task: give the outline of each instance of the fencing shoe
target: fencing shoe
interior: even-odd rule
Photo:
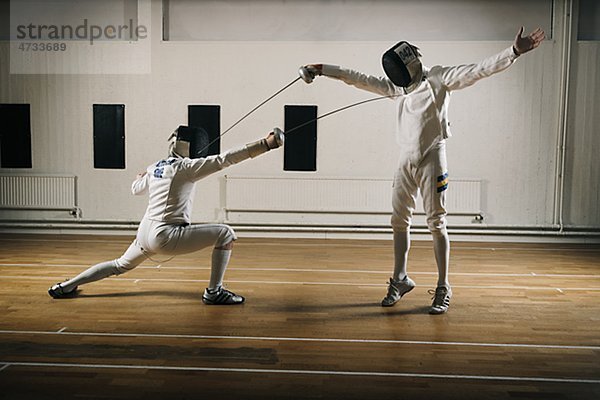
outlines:
[[[428,292],[433,295],[433,302],[431,307],[428,314],[434,314],[434,315],[446,313],[449,307],[450,301],[452,294],[452,290],[444,286],[440,286],[435,289],[435,293],[433,290],[429,290]]]
[[[389,283],[388,290],[387,294],[380,304],[384,307],[388,307],[393,305],[401,299],[403,295],[409,292],[416,286],[414,281],[407,276],[401,281],[396,281],[392,278],[390,278]]]
[[[78,287],[76,287],[72,290],[68,292],[64,291],[63,287],[62,287],[61,283],[57,283],[48,289],[48,292],[51,297],[55,299],[66,298],[70,298],[76,296]]]
[[[225,289],[221,286],[216,289],[210,289],[206,288],[203,295],[202,299],[205,304],[210,305],[230,305],[241,304],[245,302],[245,298]]]

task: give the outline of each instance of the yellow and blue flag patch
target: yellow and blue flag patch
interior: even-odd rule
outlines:
[[[448,187],[448,174],[447,172],[442,175],[437,177],[437,192],[439,193],[446,190]]]

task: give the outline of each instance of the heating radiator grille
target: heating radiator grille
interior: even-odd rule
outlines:
[[[76,184],[76,177],[64,175],[0,175],[0,208],[9,209],[14,209],[69,210],[77,207]]]
[[[391,213],[392,180],[386,179],[312,178],[277,178],[226,176],[226,186],[225,207],[226,211],[243,212],[268,212],[363,213],[376,214]],[[451,180],[447,196],[447,208],[450,214],[469,214],[476,215],[481,212],[481,182],[476,180]],[[417,200],[416,212],[423,212],[420,196]]]

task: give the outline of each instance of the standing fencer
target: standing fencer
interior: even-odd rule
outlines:
[[[392,306],[415,287],[415,282],[407,276],[407,261],[410,244],[409,232],[417,194],[421,192],[428,227],[433,237],[433,247],[438,270],[438,281],[430,310],[430,314],[442,314],[448,310],[452,292],[448,277],[450,246],[446,225],[445,193],[448,186],[448,175],[445,142],[451,135],[448,120],[448,109],[451,92],[471,86],[479,80],[507,69],[519,56],[536,48],[544,38],[544,32],[539,28],[524,38],[521,26],[511,47],[478,63],[448,67],[444,66],[424,67],[421,62],[422,55],[417,47],[405,41],[399,43],[384,53],[382,63],[387,77],[375,77],[335,65],[319,64],[309,64],[302,68],[309,76],[305,81],[310,82],[317,74],[337,79],[355,87],[389,97],[396,102],[396,140],[400,148],[399,164],[393,180],[392,219],[395,264],[393,274],[390,279],[387,294],[382,301],[381,306]]]
[[[195,182],[234,164],[256,157],[272,149],[280,147],[284,142],[284,134],[277,128],[265,138],[240,148],[227,151],[221,154],[195,158],[205,148],[208,141],[204,130],[181,126],[169,137],[169,156],[152,164],[142,173],[138,175],[131,188],[133,195],[150,194],[147,209],[138,229],[136,238],[120,258],[94,265],[77,276],[64,282],[53,285],[47,292],[54,298],[68,297],[76,294],[78,286],[130,271],[147,259],[156,254],[167,255],[176,255],[197,251],[213,245],[210,281],[201,298],[207,304],[243,304],[245,298],[223,288],[223,279],[236,235],[230,226],[222,224],[191,224],[190,216],[194,194]]]

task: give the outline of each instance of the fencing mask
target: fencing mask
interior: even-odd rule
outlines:
[[[395,85],[406,88],[420,80],[422,76],[422,65],[419,57],[422,56],[418,48],[405,41],[401,41],[383,54],[382,59],[383,68],[387,76]]]
[[[208,133],[203,129],[199,127],[193,127],[181,125],[173,132],[169,138],[169,155],[173,157],[184,158],[182,157],[197,158],[202,158],[208,155],[208,150],[209,140]]]

